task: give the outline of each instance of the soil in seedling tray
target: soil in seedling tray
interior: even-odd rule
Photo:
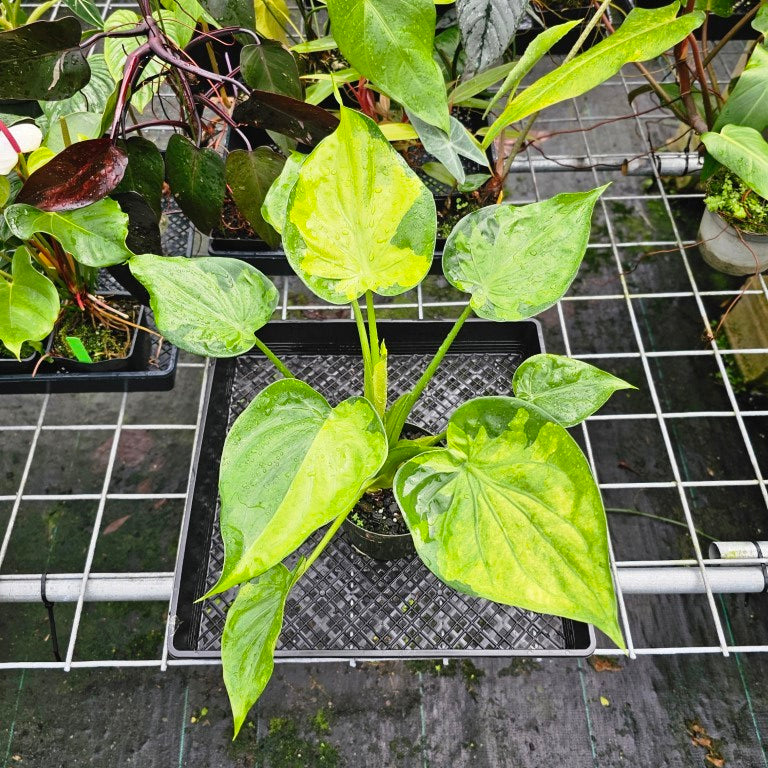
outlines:
[[[380,490],[367,492],[360,500],[349,517],[350,521],[356,525],[369,531],[386,535],[401,535],[409,532],[391,489],[382,489]]]

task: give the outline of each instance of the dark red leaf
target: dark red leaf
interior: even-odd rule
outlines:
[[[332,113],[320,107],[280,94],[254,89],[246,101],[236,107],[232,117],[237,123],[250,124],[285,135],[303,144],[312,146],[330,134],[338,127],[339,121]]]
[[[123,151],[113,145],[109,139],[103,138],[75,143],[65,149],[40,169],[31,174],[20,191],[15,202],[28,204],[45,211],[69,210],[84,207],[105,197],[116,188],[122,179],[128,163],[128,157]]]

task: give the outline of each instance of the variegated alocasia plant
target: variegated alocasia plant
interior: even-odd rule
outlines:
[[[472,313],[499,322],[524,319],[556,303],[569,286],[585,253],[593,208],[604,188],[560,196],[521,208],[501,205],[474,212],[459,222],[447,243],[443,264],[447,279],[469,297],[465,308],[415,386],[392,403],[388,400],[386,347],[376,323],[373,295],[398,295],[418,284],[429,271],[436,230],[435,206],[427,190],[369,118],[342,107],[339,128],[305,157],[293,155],[265,198],[264,217],[280,230],[290,263],[309,288],[326,301],[352,306],[360,338],[365,391],[332,407],[323,394],[293,377],[286,365],[259,341],[258,345],[284,376],[261,391],[237,418],[226,440],[220,467],[221,529],[227,553],[220,580],[201,600],[241,585],[229,610],[222,640],[223,671],[237,733],[271,676],[287,598],[299,578],[311,578],[311,568],[365,492],[372,488],[392,487],[421,559],[439,578],[460,591],[504,603],[593,623],[623,647],[609,562],[605,513],[588,462],[565,428],[585,419],[626,383],[588,365],[552,355],[532,357],[517,370],[516,395],[471,398],[450,417],[442,447],[436,439],[407,440],[400,437],[405,420],[462,327]],[[321,527],[328,526],[318,546],[289,570],[282,561]],[[130,264],[154,291],[145,268],[156,263],[136,257]],[[164,285],[157,298],[160,316],[171,288]],[[168,311],[189,312],[177,301]]]

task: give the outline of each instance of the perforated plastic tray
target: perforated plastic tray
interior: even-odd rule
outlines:
[[[381,563],[357,554],[342,535],[338,535],[290,594],[276,656],[295,659],[320,657],[381,659],[499,655],[588,655],[594,647],[593,628],[581,623],[534,613],[460,594],[440,582],[416,557]],[[265,357],[255,354],[217,362],[207,395],[207,416],[198,447],[194,490],[187,505],[172,608],[175,628],[168,651],[176,657],[218,657],[227,607],[235,597],[235,589],[199,605],[193,602],[217,581],[223,561],[223,546],[219,531],[217,482],[220,454],[227,429],[256,393],[279,376]],[[451,412],[466,398],[489,394],[510,394],[513,371],[525,358],[542,350],[539,325],[534,321],[510,324],[468,321],[412,415],[411,420],[433,432],[443,429]],[[273,323],[259,334],[299,377],[321,391],[333,404],[362,390],[361,368],[355,324],[347,321]],[[443,321],[418,322],[381,321],[380,336],[386,340],[390,364],[390,395],[393,399],[414,384],[452,325]],[[299,550],[306,555],[323,533],[319,532]]]

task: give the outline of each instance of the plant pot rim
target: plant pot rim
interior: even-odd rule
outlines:
[[[752,232],[742,229],[726,220],[718,211],[714,211],[705,205],[704,216],[709,214],[721,222],[724,228],[728,228],[738,233],[746,240],[754,240],[760,242],[768,241],[768,232],[764,233],[760,233]]]

